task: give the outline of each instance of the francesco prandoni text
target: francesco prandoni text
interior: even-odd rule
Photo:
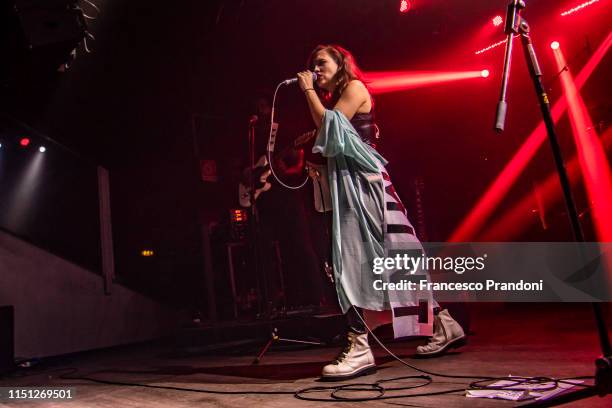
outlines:
[[[480,257],[429,257],[423,254],[416,257],[405,254],[399,254],[394,257],[380,258],[374,258],[372,271],[375,275],[379,275],[386,271],[395,270],[407,270],[412,276],[419,270],[428,270],[451,271],[457,274],[462,274],[467,271],[482,271],[485,267],[486,254]],[[500,282],[490,279],[483,282],[429,282],[426,278],[417,282],[413,279],[396,282],[388,282],[378,279],[373,282],[374,290],[408,290],[453,291],[543,291],[543,279],[536,282],[526,282],[522,280],[514,282]]]
[[[418,282],[403,280],[396,282],[384,282],[381,280],[375,280],[373,284],[374,290],[413,290],[450,291],[539,291],[543,291],[543,279],[538,282],[525,282],[523,279],[516,282],[499,282],[492,280],[487,280],[484,282],[429,282],[425,279]]]

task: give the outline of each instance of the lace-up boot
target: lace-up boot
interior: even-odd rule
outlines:
[[[349,331],[347,335],[347,345],[333,362],[325,366],[322,371],[322,379],[333,381],[334,380],[343,380],[355,377],[376,371],[376,367],[373,354],[368,343],[367,333],[359,334]]]

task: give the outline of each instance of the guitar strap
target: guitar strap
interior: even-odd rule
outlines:
[[[272,123],[271,128],[271,132],[269,137],[267,149],[268,155],[272,155],[270,154],[274,151],[275,145],[275,141],[278,130],[279,124],[275,122],[276,123]]]

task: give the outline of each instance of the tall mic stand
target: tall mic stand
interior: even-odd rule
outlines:
[[[249,180],[249,196],[251,216],[250,219],[250,228],[251,248],[256,279],[259,293],[258,306],[258,314],[261,315],[263,314],[268,315],[269,310],[268,303],[269,299],[268,294],[268,284],[266,274],[261,265],[262,256],[261,251],[259,215],[255,195],[255,180],[251,173]],[[254,114],[249,121],[249,132],[248,136],[249,144],[249,165],[252,173],[255,166],[255,128],[258,118]]]
[[[530,75],[534,85],[553,154],[567,209],[575,241],[581,243],[585,241],[561,151],[555,131],[549,100],[541,81],[542,74],[530,36],[530,28],[526,20],[521,16],[521,12],[526,6],[523,0],[511,0],[507,9],[505,32],[507,36],[502,83],[495,121],[495,130],[499,133],[503,131],[507,107],[506,96],[509,78],[512,53],[512,43],[515,35],[520,35]],[[598,395],[602,397],[612,393],[612,350],[600,305],[593,301],[592,306],[598,331],[602,355],[595,360],[596,369],[594,386],[571,392],[565,393],[550,399],[537,401],[521,405],[523,407],[549,407]]]
[[[312,341],[284,338],[280,337],[278,328],[271,326],[271,334],[269,339],[252,362],[252,366],[260,363],[264,356],[274,343],[281,342],[304,345],[323,345],[324,343],[320,341]],[[275,138],[274,121],[274,114],[276,95],[280,87],[298,81],[296,80],[287,80],[278,84],[275,91],[273,99],[270,120],[270,135],[268,140],[267,153],[270,169],[275,177],[272,160],[273,161],[272,153],[274,148],[274,143],[273,134]],[[255,143],[255,136],[254,127],[256,120],[251,120],[249,143],[249,151],[251,159],[251,167],[254,167],[255,154],[254,149]],[[252,214],[256,215],[253,179],[251,176],[251,208]],[[268,308],[267,281],[265,271],[262,270],[263,274],[265,299]],[[267,307],[265,317],[270,318],[269,310]],[[261,247],[257,238],[255,244],[256,248]],[[285,302],[284,307],[286,307],[286,298],[283,294]],[[316,79],[316,74],[313,73],[313,78]],[[257,221],[255,224],[258,225]]]

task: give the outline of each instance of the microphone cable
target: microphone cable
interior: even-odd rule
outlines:
[[[391,399],[440,395],[466,391],[466,387],[453,389],[414,394],[384,395],[386,391],[395,391],[419,388],[433,383],[432,377],[437,377],[457,379],[476,379],[476,381],[470,382],[467,389],[482,390],[527,391],[520,386],[524,385],[551,384],[540,388],[536,391],[550,391],[559,387],[560,383],[568,384],[585,388],[594,388],[591,385],[576,383],[569,380],[582,379],[593,379],[593,376],[570,377],[557,379],[543,376],[531,377],[516,376],[498,377],[467,375],[454,375],[438,373],[419,368],[410,364],[387,348],[379,338],[372,331],[354,305],[352,306],[369,333],[384,351],[397,361],[406,366],[425,375],[405,376],[380,380],[372,383],[357,383],[326,387],[318,386],[305,388],[297,391],[295,397],[302,400],[322,402],[359,402]],[[395,382],[404,379],[422,379],[425,383],[412,386],[388,388],[381,385],[386,382]],[[343,392],[376,392],[379,394],[371,397],[344,397],[337,394]],[[331,391],[328,397],[308,397],[303,394],[319,392]],[[481,383],[501,380],[513,382],[511,384],[496,386]]]
[[[286,81],[281,81],[277,86],[274,93],[272,102],[270,122],[270,127],[267,147],[266,148],[266,155],[269,165],[271,173],[278,183],[284,187],[291,190],[296,190],[300,189],[305,186],[308,181],[308,174],[302,183],[296,186],[292,186],[282,181],[275,172],[272,157],[272,153],[274,148],[275,147],[271,146],[272,141],[273,127],[275,111],[275,107],[277,95],[278,91],[282,85],[286,84]]]

